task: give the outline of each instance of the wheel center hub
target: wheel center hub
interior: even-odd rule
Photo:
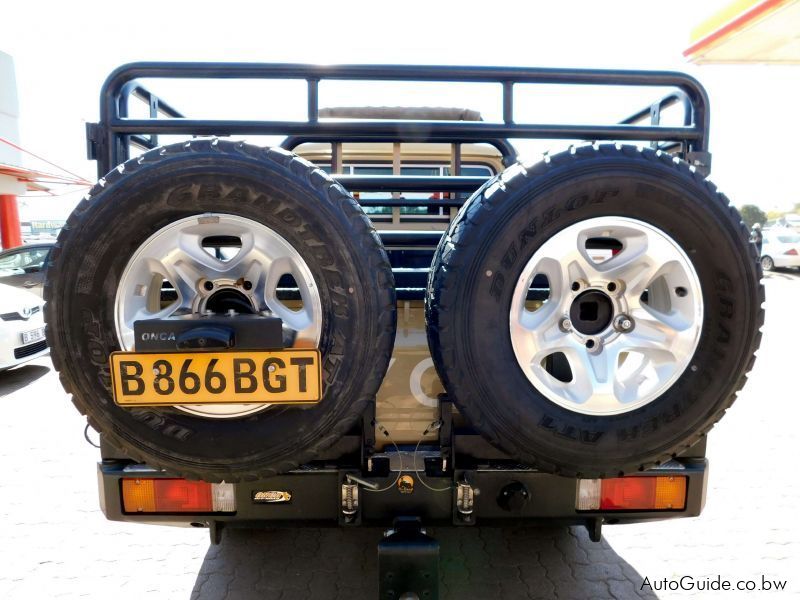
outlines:
[[[231,287],[225,287],[217,290],[208,297],[204,308],[218,314],[226,314],[231,309],[241,314],[255,314],[256,312],[250,299],[243,292]]]
[[[591,289],[584,292],[575,298],[570,308],[570,320],[575,330],[584,335],[595,335],[606,329],[611,323],[614,310],[611,299],[603,291]]]

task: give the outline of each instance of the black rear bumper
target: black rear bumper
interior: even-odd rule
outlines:
[[[397,471],[383,477],[364,476],[357,471],[325,466],[312,467],[261,480],[233,484],[237,510],[232,513],[178,514],[155,514],[125,513],[121,498],[121,479],[126,478],[168,478],[174,475],[131,462],[108,460],[98,463],[98,473],[101,507],[108,520],[165,525],[207,527],[212,529],[212,535],[224,527],[333,526],[390,526],[397,516],[415,516],[427,525],[474,525],[547,524],[583,525],[599,533],[600,524],[631,523],[698,516],[704,507],[708,475],[708,461],[704,458],[680,458],[659,469],[636,475],[683,476],[688,478],[686,504],[684,510],[630,511],[576,511],[576,499],[578,480],[516,467],[480,466],[470,470],[456,470],[447,476],[435,477],[409,471],[403,472],[412,478],[413,491],[403,493],[395,482]],[[343,485],[348,483],[348,473],[369,484],[377,485],[378,491],[371,491],[358,483],[358,506],[353,516],[344,515],[342,503]],[[510,506],[502,498],[503,490],[515,482],[522,485],[527,492],[527,500]],[[471,514],[458,505],[458,482],[468,484],[475,493]],[[257,492],[290,492],[289,502],[262,503],[255,500]]]

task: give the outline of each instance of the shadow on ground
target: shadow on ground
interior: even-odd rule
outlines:
[[[653,593],[639,591],[643,578],[605,542],[592,543],[582,528],[445,528],[429,531],[440,543],[440,597],[446,599],[506,599],[553,598],[598,599],[657,598]],[[325,599],[372,600],[378,597],[376,546],[383,530],[375,528],[352,529],[227,530],[220,546],[210,546],[192,592],[191,599]]]
[[[5,371],[0,372],[0,397],[8,395],[26,386],[32,382],[47,374],[50,371],[50,367],[39,365],[24,365],[19,367]]]
[[[772,271],[764,272],[764,276],[767,278],[791,279],[800,279],[800,270],[792,268],[776,268]]]

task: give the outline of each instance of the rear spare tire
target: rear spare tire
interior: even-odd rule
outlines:
[[[426,312],[430,348],[445,388],[468,418],[490,441],[516,459],[547,471],[573,476],[604,477],[648,468],[681,452],[697,442],[728,409],[753,364],[763,320],[763,294],[757,257],[739,216],[727,199],[688,165],[660,152],[628,146],[584,146],[534,165],[512,167],[473,195],[462,209],[437,249],[430,276]]]
[[[62,383],[90,424],[130,457],[182,475],[211,481],[253,479],[283,472],[311,460],[345,433],[373,399],[388,365],[395,332],[395,301],[392,275],[385,252],[370,223],[352,197],[321,170],[289,152],[218,140],[202,140],[155,149],[118,167],[101,180],[71,215],[51,253],[45,292],[48,343]],[[226,312],[232,308],[238,313],[268,311],[284,320],[284,345],[321,349],[324,393],[322,401],[310,408],[245,404],[195,405],[163,408],[122,408],[112,401],[108,358],[112,351],[134,349],[133,322],[140,319],[209,311]],[[296,302],[286,301],[286,287],[296,289]]]

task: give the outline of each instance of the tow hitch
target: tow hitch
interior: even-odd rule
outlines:
[[[438,587],[439,575],[438,571],[439,543],[427,534],[419,518],[413,517],[398,517],[393,521],[393,526],[384,533],[384,538],[378,545],[379,581],[379,599],[386,600],[412,599],[419,600],[436,600],[439,596]]]

